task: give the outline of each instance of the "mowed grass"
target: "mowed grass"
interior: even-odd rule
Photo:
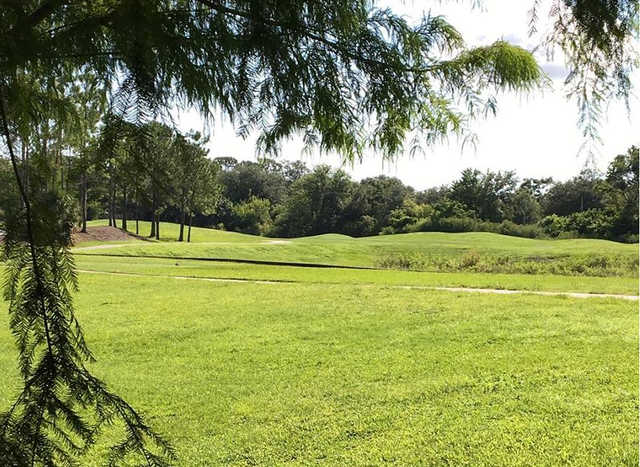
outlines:
[[[136,256],[157,256],[218,258],[315,263],[400,269],[417,269],[425,271],[511,273],[631,277],[638,277],[638,245],[620,243],[602,240],[540,240],[519,238],[489,233],[418,233],[356,238],[335,234],[295,239],[271,239],[209,229],[199,229],[193,244],[170,242],[134,242],[115,249],[113,253]],[[177,236],[177,225],[165,223],[160,232],[176,230],[172,238]],[[87,254],[101,254],[101,250],[88,250]]]
[[[153,276],[162,276],[269,281],[279,281],[320,284],[345,284],[379,286],[455,287],[500,289],[555,292],[602,293],[611,294],[638,295],[638,279],[629,277],[594,277],[512,274],[455,273],[422,272],[391,270],[364,270],[334,269],[263,265],[253,265],[223,262],[129,257],[117,257],[90,255],[76,255],[76,264],[79,269],[87,271],[138,274]]]
[[[612,299],[573,300],[565,298],[529,296],[494,296],[375,287],[353,284],[240,284],[81,274],[81,291],[77,297],[78,315],[98,362],[91,369],[147,416],[150,422],[173,441],[183,466],[315,464],[340,465],[417,465],[637,465],[638,320],[636,303]],[[7,407],[18,388],[14,342],[7,331],[7,312],[0,314],[0,407]],[[98,465],[104,450],[101,445],[82,465]]]

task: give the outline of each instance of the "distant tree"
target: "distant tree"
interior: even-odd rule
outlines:
[[[640,150],[637,146],[633,146],[624,154],[616,156],[609,166],[604,180],[599,184],[597,188],[602,197],[602,203],[613,215],[612,235],[617,236],[625,234],[638,234],[639,228],[638,214],[639,202],[638,196],[639,192],[639,160]]]
[[[247,201],[233,205],[233,223],[231,226],[232,229],[244,233],[256,235],[262,235],[268,232],[272,228],[271,207],[271,202],[267,199],[261,199],[256,197],[252,197]]]
[[[484,174],[474,169],[467,169],[462,172],[461,178],[452,183],[449,195],[452,200],[459,202],[474,212],[479,219],[495,222],[500,222],[505,219],[507,207],[514,195],[518,182],[514,172],[493,172],[489,171]]]
[[[403,202],[402,206],[394,210],[390,213],[388,226],[392,228],[392,232],[401,232],[405,231],[407,227],[417,223],[422,219],[431,219],[435,214],[435,210],[431,205],[425,204],[420,204],[411,198],[407,198]]]
[[[217,176],[219,169],[219,165],[213,161],[205,157],[206,158],[199,158],[195,168],[194,177],[187,204],[188,214],[188,225],[187,242],[191,242],[192,219],[197,214],[206,216],[214,213],[221,199],[221,188],[217,182]]]
[[[294,183],[281,211],[276,219],[274,228],[275,234],[289,237],[314,235],[333,232],[342,232],[341,225],[345,207],[348,205],[354,190],[354,183],[344,171],[340,170],[334,171],[326,165],[322,165],[315,168],[313,172],[304,176]]]
[[[446,197],[437,201],[432,204],[433,214],[436,218],[457,218],[474,217],[474,212],[466,205],[458,201]]]
[[[364,204],[364,214],[372,217],[375,221],[372,231],[379,231],[389,223],[389,217],[392,211],[400,207],[405,199],[413,193],[413,189],[404,185],[398,178],[382,176],[371,178],[367,178],[362,180],[357,187],[355,196],[360,196]]]
[[[146,179],[148,184],[145,189],[146,195],[151,204],[151,228],[149,236],[160,240],[160,216],[163,209],[171,202],[175,192],[172,179],[175,172],[174,131],[166,125],[152,121],[142,129],[149,135],[142,153],[143,162],[147,175]]]
[[[541,218],[542,210],[540,204],[535,197],[527,187],[523,188],[522,185],[511,198],[505,208],[507,221],[508,220],[512,221],[518,224],[532,224],[538,222]]]
[[[283,167],[283,171],[285,179],[287,186],[289,186],[303,176],[309,173],[309,169],[303,161],[296,160],[292,162],[286,162]]]
[[[602,207],[602,197],[597,188],[599,181],[599,175],[591,170],[584,170],[581,174],[565,182],[561,182],[555,183],[543,197],[541,201],[543,209],[545,215],[555,214],[561,216],[565,216],[574,213]]]
[[[234,168],[238,163],[238,162],[235,158],[231,157],[218,157],[213,160],[220,166],[220,167],[222,171],[230,170]]]
[[[450,186],[445,185],[438,187],[434,187],[426,189],[415,194],[415,199],[417,203],[424,204],[433,204],[449,196],[450,190]]]
[[[553,177],[548,177],[546,178],[526,178],[522,181],[520,185],[519,190],[525,190],[539,202],[547,192],[553,183]]]
[[[268,199],[273,203],[277,203],[281,201],[286,193],[287,187],[287,183],[283,171],[283,166],[275,161],[266,159],[258,162],[245,161],[237,163],[234,167],[221,171],[218,176],[220,184],[223,188],[225,196],[234,203],[244,202],[253,197]]]

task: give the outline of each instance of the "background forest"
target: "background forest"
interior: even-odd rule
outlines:
[[[44,143],[57,155],[49,176],[63,187],[81,228],[91,219],[108,218],[111,225],[138,233],[137,220],[154,220],[150,236],[159,237],[160,220],[181,223],[178,240],[189,241],[191,225],[269,236],[292,237],[337,233],[358,236],[423,231],[463,232],[484,231],[531,238],[599,238],[630,242],[638,242],[638,146],[613,159],[605,174],[588,168],[566,182],[555,181],[551,178],[519,178],[515,172],[483,172],[473,169],[464,170],[458,179],[448,185],[417,191],[397,178],[382,176],[355,181],[343,170],[334,170],[324,164],[311,169],[304,163],[261,158],[256,161],[239,161],[231,157],[210,158],[205,147],[206,140],[196,133],[183,135],[159,123],[150,123],[147,129],[151,136],[153,157],[141,159],[131,154],[136,142],[120,138],[116,147],[108,146],[108,132],[104,132],[82,151],[71,151],[68,143],[52,137]],[[6,160],[3,167],[5,197],[9,195],[11,169]],[[30,157],[26,150],[22,158]]]

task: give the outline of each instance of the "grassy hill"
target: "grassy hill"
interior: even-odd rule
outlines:
[[[638,277],[638,246],[602,240],[579,239],[563,240],[544,240],[519,238],[490,233],[416,233],[356,238],[334,234],[292,239],[273,239],[211,229],[194,228],[191,244],[172,241],[154,242],[135,242],[110,250],[109,254],[136,256],[163,256],[191,258],[214,258],[313,263],[426,271],[543,274]],[[162,238],[177,239],[178,225],[164,222],[161,226]],[[105,254],[105,250],[88,250],[82,254]],[[149,223],[141,223],[141,233],[147,233]]]

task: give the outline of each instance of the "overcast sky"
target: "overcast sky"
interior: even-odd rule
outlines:
[[[558,180],[564,180],[577,174],[584,165],[586,156],[577,156],[583,139],[577,124],[577,111],[575,103],[564,98],[562,82],[566,73],[562,57],[556,57],[554,62],[547,62],[543,54],[537,59],[553,81],[553,89],[523,97],[510,94],[499,95],[497,116],[473,123],[472,128],[479,138],[476,149],[468,148],[463,152],[456,142],[427,148],[425,155],[411,158],[407,155],[393,163],[383,162],[379,156],[371,152],[362,164],[343,165],[338,155],[302,154],[302,143],[297,138],[283,144],[282,159],[294,160],[302,159],[310,166],[324,163],[343,168],[357,179],[383,174],[397,177],[418,190],[448,183],[455,179],[464,168],[471,167],[483,170],[515,170],[520,177],[552,176]],[[528,49],[533,49],[536,40],[528,37],[528,9],[533,0],[484,0],[484,9],[471,9],[471,1],[387,0],[378,3],[417,21],[425,11],[443,15],[461,32],[470,46],[487,45],[501,38]],[[612,103],[601,131],[604,144],[599,150],[600,154],[596,162],[602,171],[614,156],[625,151],[631,144],[640,144],[640,102],[636,97],[631,104],[631,117],[620,103]],[[242,160],[256,160],[255,135],[245,140],[236,136],[234,128],[228,123],[218,121],[211,129],[210,156],[230,156]],[[196,113],[186,112],[179,117],[179,126],[184,130],[203,130],[203,125]],[[640,83],[640,74],[636,73],[634,83]]]

